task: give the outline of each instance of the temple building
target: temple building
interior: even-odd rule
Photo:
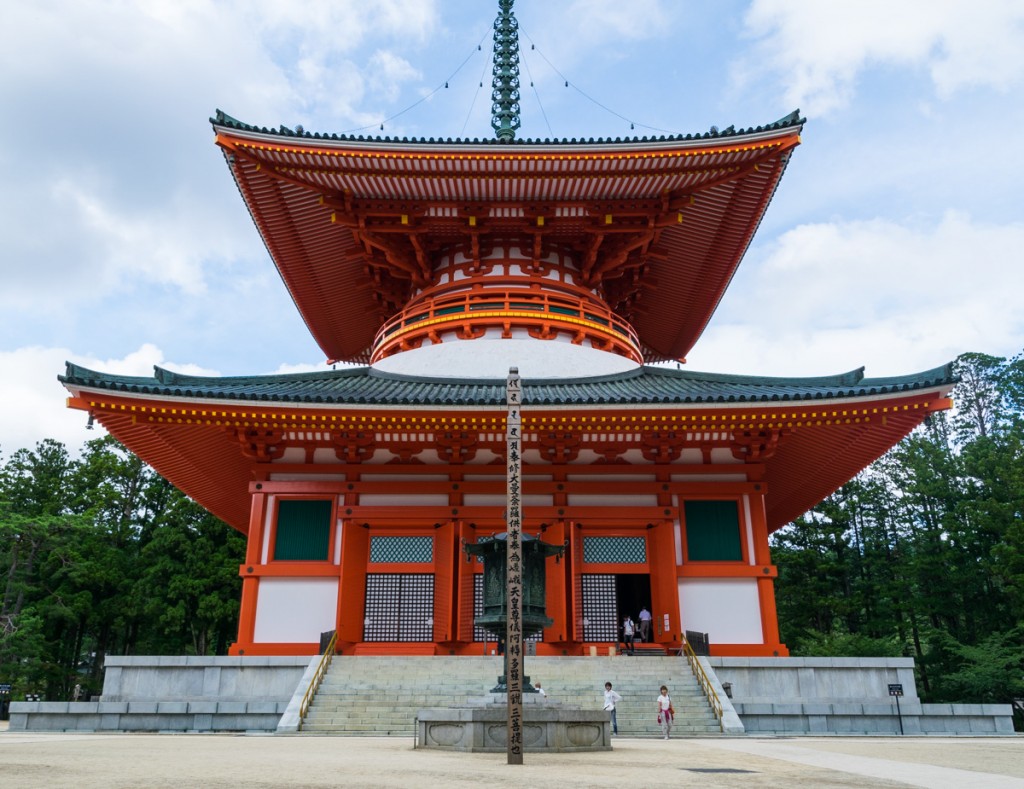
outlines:
[[[699,373],[682,364],[721,300],[801,139],[799,113],[755,128],[640,139],[518,140],[518,70],[511,2],[504,0],[495,28],[494,140],[366,138],[251,126],[218,111],[212,122],[216,143],[299,312],[328,361],[323,372],[229,378],[193,377],[157,368],[152,378],[112,375],[69,364],[63,377],[71,408],[81,409],[193,499],[246,536],[239,629],[233,655],[314,654],[323,631],[336,630],[344,654],[481,654],[489,637],[473,624],[481,603],[481,564],[469,560],[462,546],[504,530],[505,375],[515,366],[523,377],[523,522],[526,533],[565,547],[564,556],[547,559],[547,612],[554,622],[534,643],[537,654],[576,655],[617,644],[622,615],[653,612],[652,647],[675,650],[688,629],[709,634],[712,655],[788,655],[778,629],[769,535],[816,504],[903,438],[931,413],[950,407],[951,369],[872,380],[860,370],[826,377],[778,378]]]

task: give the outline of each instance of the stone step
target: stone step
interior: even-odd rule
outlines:
[[[380,735],[413,736],[416,713],[419,709],[466,705],[470,700],[482,698],[496,684],[504,666],[501,657],[404,657],[340,656],[335,659],[314,700],[301,731],[308,734]],[[653,705],[661,683],[670,686],[677,715],[676,734],[691,736],[719,732],[719,725],[685,660],[661,655],[639,658],[628,657],[528,657],[526,671],[533,681],[541,680],[552,702],[559,701],[571,706],[598,707],[603,703],[603,683],[610,680],[623,698],[616,712],[620,735],[650,737],[661,736]]]

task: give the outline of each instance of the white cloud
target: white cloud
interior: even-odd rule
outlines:
[[[379,95],[390,101],[396,100],[403,83],[413,80],[418,80],[422,78],[422,74],[406,60],[390,51],[379,50],[370,57],[368,72],[369,85]]]
[[[295,374],[304,373],[309,373],[313,372],[318,373],[323,372],[328,369],[323,363],[318,364],[314,363],[282,363],[270,375],[277,375]]]
[[[984,86],[1004,93],[1019,85],[1024,75],[1024,5],[1016,0],[980,0],[968,3],[957,0],[931,0],[924,2],[891,2],[887,0],[833,0],[811,3],[799,0],[754,0],[745,18],[747,33],[760,40],[754,52],[738,64],[735,76],[743,83],[753,82],[766,71],[782,82],[786,106],[798,106],[810,115],[820,116],[846,105],[856,89],[859,76],[869,68],[892,65],[927,72],[939,97],[947,98],[961,89]]]
[[[1024,244],[1024,223],[993,225],[953,211],[931,225],[880,220],[807,224],[785,233],[774,243],[761,246],[744,264],[719,312],[689,358],[691,368],[756,374],[797,375],[829,374],[865,365],[869,376],[906,374],[942,364],[969,350],[1009,356],[1024,348],[1024,315],[1020,295],[1024,290],[1024,267],[1016,264]]]
[[[614,40],[638,40],[665,35],[667,32],[665,28],[669,13],[664,0],[632,0],[628,4],[617,0],[575,0],[566,10],[564,19],[575,21],[571,28],[561,28],[561,32],[572,28],[575,34],[591,41]]]
[[[84,367],[116,375],[151,376],[155,365],[190,375],[217,375],[216,371],[206,370],[196,365],[170,362],[165,359],[162,351],[154,345],[145,344],[122,358],[102,359],[77,355],[66,348],[26,347],[0,352],[0,369],[5,370],[0,386],[0,463],[20,448],[33,448],[42,438],[52,438],[65,444],[71,454],[77,454],[84,442],[97,436],[98,432],[86,432],[87,417],[83,411],[67,409],[65,401],[70,394],[57,380],[57,374],[63,371],[65,361],[71,361]]]

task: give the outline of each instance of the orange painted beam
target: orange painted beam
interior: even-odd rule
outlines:
[[[678,571],[678,578],[713,578],[717,577],[728,578],[777,578],[777,568],[773,565],[751,565],[743,561],[723,562],[685,561]]]

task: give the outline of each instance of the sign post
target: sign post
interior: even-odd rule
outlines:
[[[903,686],[899,683],[890,683],[888,686],[888,692],[891,697],[895,697],[896,701],[898,718],[899,718],[900,732],[902,736],[904,733],[899,697],[903,696]]]
[[[523,724],[522,679],[523,636],[522,616],[523,570],[521,492],[522,440],[521,405],[522,393],[518,369],[514,367],[509,370],[506,388],[507,419],[506,424],[507,456],[507,549],[506,568],[507,590],[506,678],[508,713],[507,720],[507,764],[523,764]]]

